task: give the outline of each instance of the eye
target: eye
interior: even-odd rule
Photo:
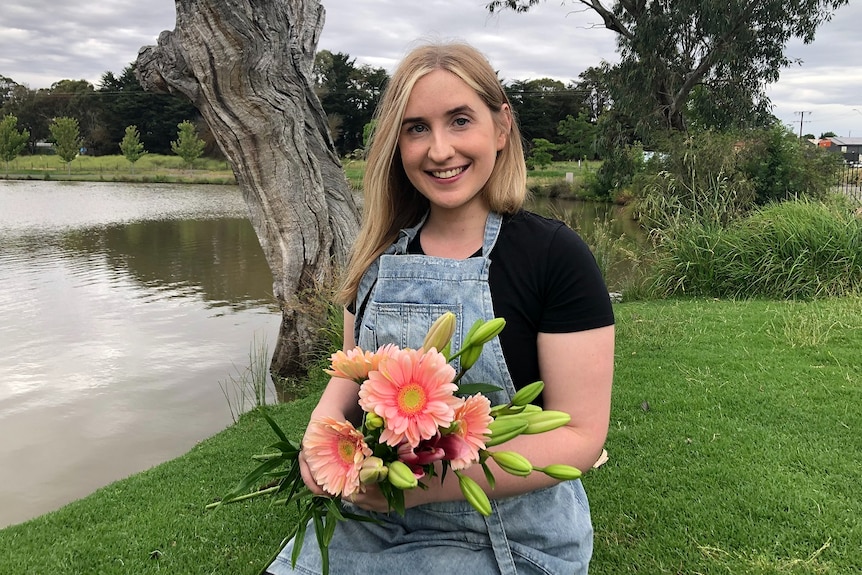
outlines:
[[[464,127],[470,123],[469,119],[465,117],[459,117],[455,119],[453,123],[458,127]]]
[[[415,125],[408,126],[406,132],[412,134],[418,134],[427,131],[427,127],[422,124],[413,124]]]

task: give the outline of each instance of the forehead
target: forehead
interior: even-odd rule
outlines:
[[[416,81],[408,99],[404,116],[417,116],[432,115],[436,113],[443,113],[462,106],[469,106],[475,110],[488,109],[484,102],[475,91],[469,85],[456,75],[446,70],[437,69],[430,72]]]

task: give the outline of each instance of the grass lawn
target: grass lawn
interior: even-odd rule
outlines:
[[[860,491],[862,451],[862,298],[842,298],[815,302],[679,300],[617,304],[618,337],[614,399],[608,442],[609,461],[583,478],[591,501],[596,534],[592,574],[846,574],[862,572],[862,502]],[[258,500],[230,505],[210,513],[203,507],[225,492],[254,465],[248,456],[262,452],[274,436],[258,413],[249,413],[225,431],[199,444],[184,456],[108,486],[57,511],[0,531],[0,574],[170,573],[175,574],[255,574],[276,550],[293,519],[292,511]],[[314,391],[309,397],[270,409],[289,434],[298,438],[318,395]],[[310,386],[319,391],[322,377]]]

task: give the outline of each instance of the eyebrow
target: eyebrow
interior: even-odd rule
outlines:
[[[454,108],[449,110],[444,114],[447,116],[451,116],[456,115],[467,112],[473,112],[473,110],[470,106],[465,104]],[[424,117],[410,117],[402,119],[402,125],[424,121]]]

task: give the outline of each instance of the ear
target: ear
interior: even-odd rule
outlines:
[[[508,140],[508,137],[511,132],[513,120],[511,110],[508,104],[503,104],[499,113],[497,125],[497,144],[496,148],[498,152],[504,148]]]

